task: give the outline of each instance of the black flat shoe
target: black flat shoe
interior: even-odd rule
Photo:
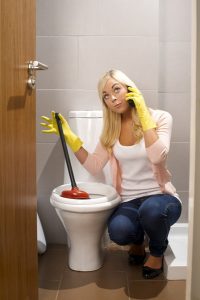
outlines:
[[[144,255],[139,255],[129,254],[129,256],[128,260],[129,264],[134,265],[138,265],[143,264],[144,261],[146,256],[146,252]]]
[[[147,266],[143,266],[142,270],[142,274],[145,280],[146,279],[152,279],[160,275],[163,271],[163,264],[162,267],[158,269],[154,269]]]

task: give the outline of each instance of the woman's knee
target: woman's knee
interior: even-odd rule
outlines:
[[[139,212],[140,220],[143,226],[146,225],[147,225],[150,227],[159,226],[161,220],[162,221],[166,216],[163,210],[160,206],[159,203],[152,203],[148,202],[150,203],[145,203],[139,210]]]
[[[126,243],[126,239],[127,227],[125,223],[121,221],[121,223],[119,219],[120,218],[115,218],[111,220],[108,225],[108,232],[111,240],[118,244],[123,245],[127,244]]]
[[[182,211],[182,206],[179,200],[176,201],[178,202],[170,203],[166,206],[165,214],[166,213],[169,226],[171,226],[175,223],[176,223],[180,216]]]
[[[144,203],[140,208],[139,211],[140,221],[141,219],[142,224],[147,224],[150,226],[159,226],[160,222],[164,220],[168,222],[170,226],[175,223],[180,216],[181,212],[181,205],[179,200],[169,195],[164,195],[160,197],[153,197],[145,202]]]
[[[120,245],[125,245],[131,243],[134,238],[134,230],[133,225],[126,217],[117,215],[118,216],[110,220],[110,221],[108,224],[108,232],[111,240],[116,243]]]

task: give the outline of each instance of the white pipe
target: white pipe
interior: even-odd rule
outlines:
[[[38,213],[37,216],[37,239],[38,253],[41,254],[45,252],[46,250],[46,241],[43,230]]]

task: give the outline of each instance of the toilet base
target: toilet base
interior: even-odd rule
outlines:
[[[91,213],[84,214],[68,213],[68,212],[56,209],[56,211],[62,222],[66,230],[68,238],[68,262],[69,268],[75,271],[94,271],[102,267],[105,253],[102,241],[106,228],[106,222],[113,209],[108,210],[100,212],[97,214],[89,214]],[[79,222],[77,222],[78,217]],[[76,222],[72,222],[75,220]]]
[[[69,248],[68,259],[68,265],[71,270],[78,271],[84,271],[82,272],[89,271],[94,271],[99,269],[102,267],[104,260],[105,252],[103,248],[99,247],[95,249],[90,247],[90,245],[89,245],[87,253],[82,253],[81,248],[78,255],[76,255],[76,250],[75,252],[73,248]],[[85,248],[84,246],[84,250],[86,250]],[[92,252],[91,250],[92,248]]]

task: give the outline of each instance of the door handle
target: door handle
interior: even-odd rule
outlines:
[[[42,63],[38,61],[30,61],[29,60],[28,65],[29,74],[33,72],[35,70],[44,70],[48,69],[48,66],[47,65]]]
[[[38,61],[29,61],[28,64],[28,77],[27,84],[29,88],[34,89],[35,89],[36,85],[36,79],[34,75],[34,72],[38,70],[46,70],[48,69],[48,65],[45,64]]]

